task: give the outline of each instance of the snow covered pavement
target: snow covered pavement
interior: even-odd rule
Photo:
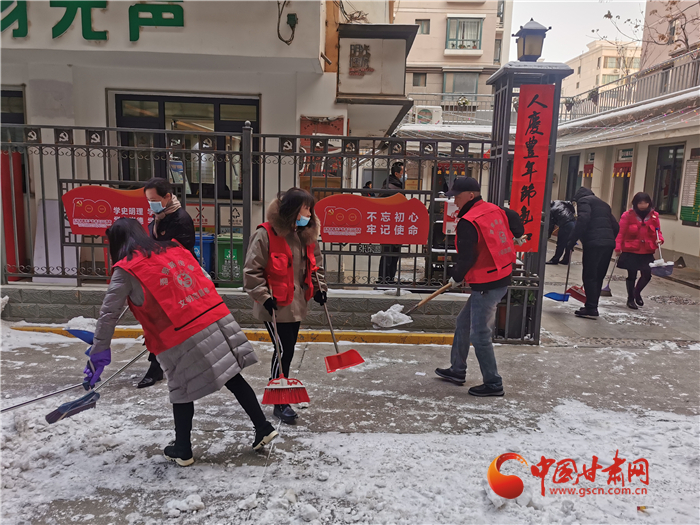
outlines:
[[[435,379],[431,370],[447,363],[449,347],[357,345],[366,365],[326,375],[322,357],[333,351],[330,344],[299,345],[292,371],[306,383],[312,401],[295,427],[284,426],[274,447],[257,454],[250,449],[253,434],[242,410],[228,392],[221,392],[196,403],[193,435],[196,464],[186,469],[164,460],[161,450],[174,436],[165,383],[141,391],[133,387],[148,366],[144,360],[105,388],[96,408],[50,426],[42,418],[59,404],[76,396],[68,394],[2,415],[2,522],[9,524],[94,522],[102,524],[193,523],[201,524],[264,523],[698,523],[699,505],[700,431],[698,413],[699,346],[670,344],[640,348],[496,347],[507,395],[499,400],[468,397],[465,389]],[[2,324],[2,404],[3,408],[81,380],[84,345],[58,335],[11,332]],[[551,494],[550,489],[608,488],[607,474],[598,469],[596,480],[553,484],[551,467],[542,497],[540,481],[517,461],[507,461],[500,471],[521,477],[526,491],[515,501],[497,497],[486,484],[487,467],[498,455],[511,451],[521,454],[532,466],[542,458],[572,459],[580,470],[596,456],[604,469],[612,465],[616,451],[629,462],[621,465],[626,488],[647,490],[647,494]],[[260,395],[266,381],[271,345],[256,344],[262,364],[246,369],[245,375]],[[143,346],[130,339],[114,344],[112,370],[138,353]],[[649,485],[628,477],[627,464],[643,457],[649,464]],[[471,355],[468,385],[477,384],[477,363]]]

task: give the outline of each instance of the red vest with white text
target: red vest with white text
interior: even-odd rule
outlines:
[[[135,317],[142,325],[148,350],[156,355],[183,342],[187,339],[230,313],[211,281],[203,273],[199,264],[188,250],[179,246],[169,248],[165,252],[147,257],[136,251],[131,260],[123,259],[114,265],[125,270],[138,279],[142,286],[145,299],[143,305],[137,306],[129,300],[130,307]]]
[[[265,228],[268,233],[269,243],[269,252],[268,261],[264,271],[264,275],[273,292],[273,296],[277,302],[278,306],[286,306],[292,304],[294,297],[294,280],[293,257],[290,247],[285,238],[277,235],[268,221],[258,226]],[[306,269],[304,282],[306,286],[305,298],[308,302],[313,296],[314,287],[312,275],[317,269],[314,251],[315,246],[313,243],[306,246]]]
[[[512,265],[516,260],[514,245],[505,212],[496,205],[483,201],[479,201],[459,220],[465,220],[473,224],[477,231],[478,237],[477,252],[477,258],[475,263],[466,274],[465,281],[469,283],[482,284],[497,281],[506,277],[512,273]]]

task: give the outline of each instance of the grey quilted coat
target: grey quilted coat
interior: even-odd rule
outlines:
[[[204,397],[221,389],[227,381],[240,373],[242,369],[255,363],[258,359],[251,345],[233,316],[229,314],[176,346],[164,351],[156,356],[167,377],[171,403],[188,403]],[[110,347],[117,320],[129,297],[135,305],[140,306],[144,301],[143,288],[137,278],[121,268],[115,268],[101,308],[91,353],[100,352]]]

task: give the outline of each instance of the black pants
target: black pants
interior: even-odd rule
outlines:
[[[277,328],[278,336],[281,343],[280,351],[282,360],[282,370],[285,377],[289,377],[289,370],[294,354],[295,347],[301,322],[281,323],[277,322]],[[280,377],[279,368],[279,364],[276,351],[274,351],[271,364],[271,374],[270,379]],[[275,342],[273,325],[269,322],[264,322],[270,336],[271,341]]]
[[[225,385],[235,396],[239,403],[248,415],[256,429],[263,427],[266,422],[266,418],[263,413],[254,391],[240,373],[228,381]],[[176,446],[186,448],[191,448],[191,440],[190,438],[194,413],[194,402],[173,404],[173,413],[175,424],[176,438],[175,442]]]
[[[637,281],[635,287],[634,285],[636,278],[637,270],[627,270],[627,282],[634,286],[634,297],[641,297],[641,292],[646,286],[650,281],[652,276],[651,272],[651,268],[639,269],[640,277]]]
[[[385,283],[392,282],[395,280],[399,259],[398,257],[387,255],[382,255],[380,258],[379,273],[379,283]],[[382,250],[386,252],[396,253],[400,253],[402,245],[382,245]]]
[[[565,254],[567,245],[570,237],[575,227],[575,221],[571,221],[559,227],[559,229],[555,252],[552,260],[558,262],[564,255],[563,263],[568,265],[570,253]]]
[[[589,247],[584,246],[583,253],[583,284],[586,295],[586,300],[585,307],[591,309],[597,309],[604,280],[607,273],[614,247],[607,248]]]

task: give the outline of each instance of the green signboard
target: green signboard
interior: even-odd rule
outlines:
[[[684,225],[700,226],[700,156],[693,153],[700,154],[700,150],[693,149],[691,152],[690,160],[687,160],[683,183],[680,214],[680,218]]]

